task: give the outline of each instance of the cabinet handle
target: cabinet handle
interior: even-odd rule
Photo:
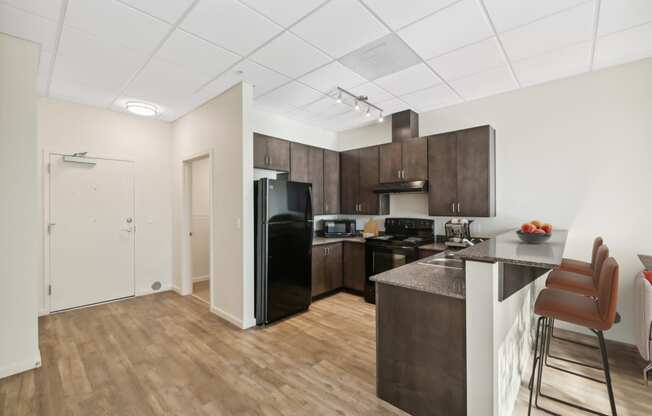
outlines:
[[[457,210],[458,214],[462,215],[461,214],[461,205],[458,201],[457,206]]]
[[[401,170],[397,170],[397,176],[400,180],[401,176]]]
[[[329,253],[329,248],[325,248],[325,254],[328,255]]]
[[[454,215],[455,213],[455,204],[453,201],[451,204],[451,210]]]
[[[405,179],[405,170],[403,170],[401,171],[402,179]]]

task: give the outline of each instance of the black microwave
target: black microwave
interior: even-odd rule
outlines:
[[[324,237],[341,237],[352,236],[356,234],[356,221],[353,219],[338,219],[336,220],[322,220],[322,233]]]

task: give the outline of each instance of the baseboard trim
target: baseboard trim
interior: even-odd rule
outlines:
[[[211,305],[210,310],[210,311],[219,317],[225,320],[241,329],[243,329],[243,322],[242,320],[219,308],[212,306]]]
[[[40,350],[37,349],[36,353],[34,358],[11,364],[7,366],[0,368],[0,379],[41,367],[41,357]]]
[[[201,276],[197,276],[192,278],[192,282],[195,283],[209,280],[209,275],[203,275]]]
[[[45,310],[39,310],[38,315],[40,317],[49,315],[50,313],[49,311],[44,309]]]
[[[181,288],[175,285],[171,285],[171,290],[177,293],[178,294],[183,296],[181,290]]]
[[[172,290],[172,286],[170,285],[162,285],[160,289],[156,290],[150,289],[152,288],[144,289],[140,289],[136,291],[135,296],[139,297],[140,296],[144,296],[163,292],[167,291]]]

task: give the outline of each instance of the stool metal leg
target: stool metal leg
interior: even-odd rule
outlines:
[[[612,413],[613,416],[616,416],[617,414],[611,379],[610,371],[605,341],[604,336],[602,331],[594,331],[598,336],[601,351],[606,382],[609,396]]]
[[[532,403],[533,387],[534,376],[537,365],[538,359],[539,359],[538,355],[539,345],[539,335],[541,328],[541,324],[544,318],[545,317],[540,317],[537,321],[537,326],[535,338],[535,349],[534,353],[532,371],[529,385],[530,387],[529,403],[528,412],[528,416],[530,416],[531,412]]]
[[[555,335],[554,334],[554,319],[553,321],[553,326],[552,330],[551,337],[557,340],[558,340],[586,347],[594,349],[599,349],[599,346],[578,341],[568,338],[562,337]]]
[[[648,380],[648,372],[652,370],[652,363],[649,363],[643,370],[643,376],[644,382],[646,386],[649,385]]]
[[[588,376],[550,364],[547,359],[550,358],[593,369],[603,371],[604,369],[600,367],[582,362],[554,355],[550,353],[550,344],[552,338],[558,338],[554,336],[554,319],[551,319],[549,334],[547,341],[547,353],[545,356],[545,364],[547,367],[571,374],[597,382],[604,383],[604,381],[599,379]],[[593,347],[591,345],[579,342],[574,342],[573,340],[563,339],[563,340],[571,342],[578,345]]]
[[[535,407],[540,408],[538,401],[539,396],[541,393],[541,385],[543,372],[545,353],[546,355],[546,342],[548,335],[549,322],[548,318],[545,318],[543,324],[542,330],[542,334],[540,346],[541,350],[540,357],[538,364],[538,368],[536,385],[535,400]]]

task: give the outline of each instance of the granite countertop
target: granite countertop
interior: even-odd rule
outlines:
[[[441,255],[437,254],[376,275],[372,276],[371,280],[379,283],[392,285],[459,299],[465,299],[465,271],[461,269],[445,267],[441,267],[420,263],[434,257],[440,257]]]
[[[519,239],[514,230],[501,234],[491,239],[468,248],[461,250],[455,253],[455,257],[465,260],[494,263],[499,262],[544,268],[555,268],[561,264],[568,232],[565,230],[554,230],[550,239],[544,243],[538,244],[526,244]]]
[[[315,236],[313,239],[313,246],[318,245],[330,244],[344,242],[349,242],[364,243],[365,239],[361,236],[347,237],[325,237]]]

